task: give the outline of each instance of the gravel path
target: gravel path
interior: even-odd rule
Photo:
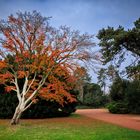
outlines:
[[[136,115],[122,114],[112,114],[107,111],[109,110],[103,109],[80,109],[76,111],[76,113],[82,115],[95,119],[100,120],[114,124],[124,127],[140,131],[140,115]]]

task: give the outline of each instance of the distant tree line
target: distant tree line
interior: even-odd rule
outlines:
[[[99,45],[101,49],[102,59],[103,64],[107,66],[108,64],[109,66],[108,67],[100,69],[98,73],[98,83],[105,89],[107,83],[110,81],[109,96],[111,102],[108,106],[109,111],[113,113],[140,113],[140,18],[134,22],[134,27],[131,29],[126,30],[121,26],[119,26],[116,30],[112,27],[104,28],[100,30],[97,36],[99,40]],[[124,70],[120,70],[121,66],[126,59],[129,59],[129,57],[133,57],[133,59],[130,64],[126,66]]]

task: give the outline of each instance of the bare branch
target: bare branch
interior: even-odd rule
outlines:
[[[24,109],[23,111],[27,110],[32,104],[33,102],[32,100]]]
[[[20,88],[19,90],[18,79],[16,75],[15,78],[15,83],[14,81],[17,91],[17,96],[19,101],[21,101]]]
[[[36,78],[37,73],[35,71],[34,77],[28,87],[26,91],[25,92],[26,95],[29,91]]]

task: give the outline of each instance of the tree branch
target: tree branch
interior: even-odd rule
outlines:
[[[16,87],[17,91],[17,96],[19,101],[21,101],[21,98],[20,91],[17,79],[17,76],[15,76],[15,82],[14,83]]]
[[[32,101],[24,108],[23,112],[24,111],[30,107],[32,105],[33,101]]]
[[[35,71],[34,77],[31,82],[26,91],[25,94],[28,93],[28,92],[30,89],[36,78],[37,73]]]

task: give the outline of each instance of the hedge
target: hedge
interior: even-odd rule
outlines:
[[[57,102],[53,101],[54,102],[44,100],[39,98],[38,97],[39,101],[35,104],[34,104],[28,109],[24,112],[23,113],[22,118],[40,118],[57,117],[67,116],[69,115],[76,110],[76,102],[72,103],[64,104],[64,106],[59,105]],[[0,96],[0,118],[11,119],[13,115],[16,107],[18,103],[18,101],[15,93],[14,92],[12,93],[1,93]]]

